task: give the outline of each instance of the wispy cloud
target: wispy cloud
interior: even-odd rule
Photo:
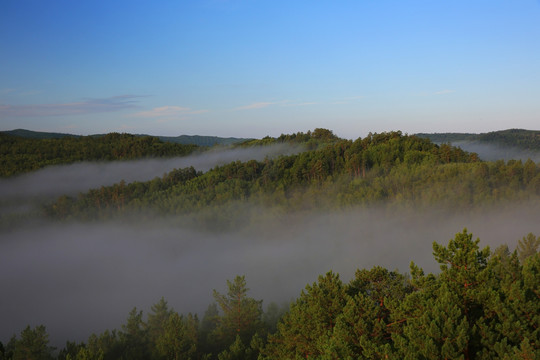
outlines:
[[[258,102],[247,105],[238,107],[233,110],[247,110],[264,108],[269,106],[272,105],[277,104],[274,102]]]
[[[42,93],[42,91],[36,90],[32,90],[24,92],[23,92],[18,95],[24,96],[28,96],[40,94]]]
[[[0,105],[0,116],[11,117],[37,117],[60,116],[99,113],[112,112],[136,108],[139,101],[134,99],[141,97],[134,95],[122,95],[107,98],[95,99],[89,99],[79,102],[66,103],[23,105]]]
[[[332,105],[339,105],[348,104],[357,100],[363,99],[366,97],[364,96],[357,95],[355,96],[350,96],[335,100],[335,101],[329,103]]]
[[[261,102],[257,102],[247,105],[234,108],[233,110],[245,110],[260,109],[268,107],[273,105],[281,107],[288,107],[305,106],[319,104],[316,102],[294,102],[290,100],[281,100],[283,101]]]
[[[453,93],[456,91],[454,90],[445,89],[445,90],[438,91],[433,94],[438,95],[440,95]]]
[[[153,110],[139,112],[129,115],[133,117],[152,118],[172,118],[189,114],[198,114],[208,112],[208,110],[193,110],[189,108],[185,107],[175,106],[161,106],[163,107],[158,107],[151,109]]]
[[[319,104],[316,102],[300,102],[298,103],[286,103],[281,106],[289,107],[300,106],[306,106]]]
[[[0,95],[4,95],[16,91],[15,89],[11,88],[2,88],[4,89],[0,89]]]

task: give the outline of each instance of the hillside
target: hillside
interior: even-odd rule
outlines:
[[[148,182],[123,183],[91,190],[77,198],[63,197],[46,209],[49,215],[59,218],[104,218],[141,211],[152,211],[158,214],[211,214],[212,226],[227,225],[229,217],[236,214],[229,208],[237,202],[248,202],[261,206],[279,207],[288,210],[329,209],[372,204],[392,204],[398,206],[423,207],[437,204],[453,208],[479,206],[507,200],[531,200],[540,197],[540,169],[533,161],[481,162],[476,155],[445,144],[437,145],[425,139],[396,132],[375,134],[353,141],[330,137],[319,139],[313,138],[315,133],[291,135],[288,140],[300,138],[306,143],[319,144],[317,148],[293,155],[259,161],[235,162],[215,168],[205,173],[199,172],[192,168],[179,169]],[[279,138],[266,138],[265,142],[285,141],[287,137]]]
[[[161,141],[181,144],[186,145],[195,145],[203,147],[210,147],[216,145],[230,145],[246,141],[252,139],[230,137],[226,138],[214,136],[186,135],[181,135],[176,137],[168,136],[157,136]],[[9,131],[2,131],[0,133],[31,139],[58,139],[68,137],[81,137],[81,135],[77,135],[61,133],[47,132],[41,132],[22,129],[16,129]],[[144,134],[138,134],[135,136],[146,137],[151,136]],[[96,134],[90,136],[97,137],[103,136],[106,134]]]

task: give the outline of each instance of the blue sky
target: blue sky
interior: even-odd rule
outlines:
[[[540,129],[540,0],[417,0],[293,1],[204,0],[198,1],[0,0],[0,130],[23,129],[88,134],[116,131],[174,136],[184,134],[248,137],[272,136],[324,127],[345,138],[355,138],[373,132],[400,130],[407,133],[426,132],[484,132],[512,128]]]

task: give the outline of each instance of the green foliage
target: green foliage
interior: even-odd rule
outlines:
[[[517,147],[532,150],[540,150],[540,131],[517,129],[509,129],[507,130],[486,133],[478,135],[478,140],[485,142],[489,142],[511,147]]]
[[[521,261],[525,261],[528,258],[537,254],[540,246],[540,237],[536,237],[534,234],[530,233],[527,236],[518,241],[518,245],[517,249],[519,258]]]
[[[82,343],[78,343],[70,341],[67,341],[65,347],[59,352],[58,356],[58,360],[76,360],[78,353],[86,346]]]
[[[227,280],[227,284],[228,290],[226,294],[222,294],[214,290],[213,294],[215,300],[223,314],[220,318],[214,331],[218,340],[224,344],[232,344],[237,336],[242,343],[248,343],[254,334],[262,329],[262,301],[256,300],[247,296],[247,290],[245,276],[236,276],[233,281]]]
[[[269,359],[317,358],[325,353],[327,344],[331,336],[338,317],[342,313],[346,300],[346,291],[338,275],[330,272],[323,276],[319,276],[318,282],[307,286],[295,303],[292,304],[288,313],[284,315],[278,326],[278,331],[273,335],[269,336],[268,344],[264,351],[264,355]]]
[[[52,359],[52,350],[54,349],[49,346],[49,337],[44,325],[39,325],[32,329],[29,325],[20,333],[20,339],[14,340],[10,347],[13,347],[12,360],[25,360],[29,359],[42,360],[47,360]]]
[[[163,358],[157,348],[152,344],[158,344],[158,339],[162,338],[166,332],[166,328],[169,322],[169,318],[175,313],[167,307],[169,306],[163,297],[162,297],[159,302],[151,307],[151,313],[148,314],[147,321],[144,325],[146,331],[147,331],[150,347],[150,351],[152,355],[152,358],[157,359]]]
[[[126,324],[122,326],[122,331],[118,334],[123,347],[123,357],[127,359],[149,359],[148,332],[144,325],[142,318],[143,313],[134,308],[130,312]]]
[[[474,155],[447,145],[438,146],[426,140],[394,132],[369,135],[365,138],[352,141],[338,139],[318,149],[264,161],[233,162],[213,169],[203,174],[191,168],[177,170],[148,182],[120,183],[112,186],[91,190],[75,199],[63,197],[46,209],[52,217],[105,218],[142,211],[163,215],[184,214],[207,217],[202,223],[236,225],[230,221],[237,215],[234,203],[248,201],[255,205],[285,208],[289,210],[334,208],[381,203],[418,208],[435,204],[455,208],[489,205],[506,200],[532,200],[540,197],[540,169],[531,160],[524,164],[520,161],[479,162]]]
[[[197,359],[198,327],[199,326],[197,317],[190,314],[185,318],[183,316],[173,312],[169,317],[165,325],[164,330],[156,340],[156,346],[159,352],[164,359],[173,359],[177,360],[184,359]]]

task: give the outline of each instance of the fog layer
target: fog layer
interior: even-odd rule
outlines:
[[[58,196],[66,194],[75,194],[86,191],[91,188],[111,185],[124,180],[129,183],[135,181],[146,181],[162,175],[176,168],[183,168],[192,166],[198,171],[206,171],[216,166],[225,164],[234,161],[263,160],[267,157],[271,158],[276,156],[293,154],[301,151],[301,147],[295,147],[283,144],[269,146],[232,149],[211,150],[197,154],[183,157],[167,158],[156,158],[140,160],[91,163],[86,162],[56,166],[50,166],[34,172],[7,179],[0,179],[0,198],[4,199],[37,196]]]
[[[451,214],[443,211],[428,211],[420,213],[374,209],[362,209],[325,214],[270,215],[237,231],[216,233],[179,227],[172,221],[161,220],[144,226],[113,223],[52,225],[16,230],[4,235],[0,245],[0,282],[3,294],[0,298],[0,341],[6,342],[13,333],[18,333],[27,325],[45,324],[54,343],[60,347],[65,340],[86,340],[90,333],[119,327],[126,320],[129,310],[135,306],[146,311],[163,296],[180,313],[195,312],[201,314],[211,301],[212,288],[225,292],[226,280],[245,273],[251,296],[266,301],[287,301],[297,296],[304,287],[329,270],[337,271],[347,282],[358,268],[369,268],[378,265],[407,272],[411,259],[428,271],[439,269],[432,256],[432,242],[446,243],[465,227],[481,240],[481,246],[497,246],[507,242],[512,249],[518,240],[529,232],[539,233],[538,206],[518,205],[506,208],[474,213]],[[265,211],[254,207],[253,211]]]
[[[470,152],[474,152],[478,154],[482,160],[493,161],[501,159],[507,161],[512,159],[521,160],[525,162],[528,158],[536,162],[540,162],[540,152],[531,150],[525,150],[520,148],[494,145],[476,141],[460,141],[452,143],[452,145],[461,147],[464,150]]]
[[[245,223],[243,227],[233,231],[211,232],[180,224],[190,223],[180,219],[162,219],[144,223],[51,223],[13,228],[0,232],[0,340],[5,344],[14,333],[19,333],[26,325],[46,324],[54,346],[62,346],[65,340],[85,341],[91,333],[120,327],[134,306],[146,311],[163,296],[180,313],[195,312],[201,314],[212,300],[212,290],[226,291],[226,280],[245,274],[251,296],[266,301],[288,301],[298,296],[305,285],[316,280],[317,276],[331,270],[339,273],[347,282],[358,268],[370,268],[376,265],[407,271],[411,259],[430,272],[439,269],[432,256],[432,242],[446,243],[465,227],[481,239],[481,245],[497,246],[506,242],[513,248],[518,239],[530,232],[540,234],[539,204],[521,204],[473,212],[461,211],[452,213],[435,208],[420,212],[384,210],[380,208],[354,209],[329,213],[307,213],[285,214],[268,209],[241,204],[248,212],[257,213],[251,218],[259,220],[232,219],[232,223]],[[12,207],[32,203],[33,199],[71,194],[120,181],[148,180],[172,169],[190,166],[203,170],[235,160],[257,159],[296,151],[290,148],[269,148],[233,150],[219,153],[208,153],[175,159],[93,164],[81,164],[53,167],[0,182],[0,214],[12,211]]]

